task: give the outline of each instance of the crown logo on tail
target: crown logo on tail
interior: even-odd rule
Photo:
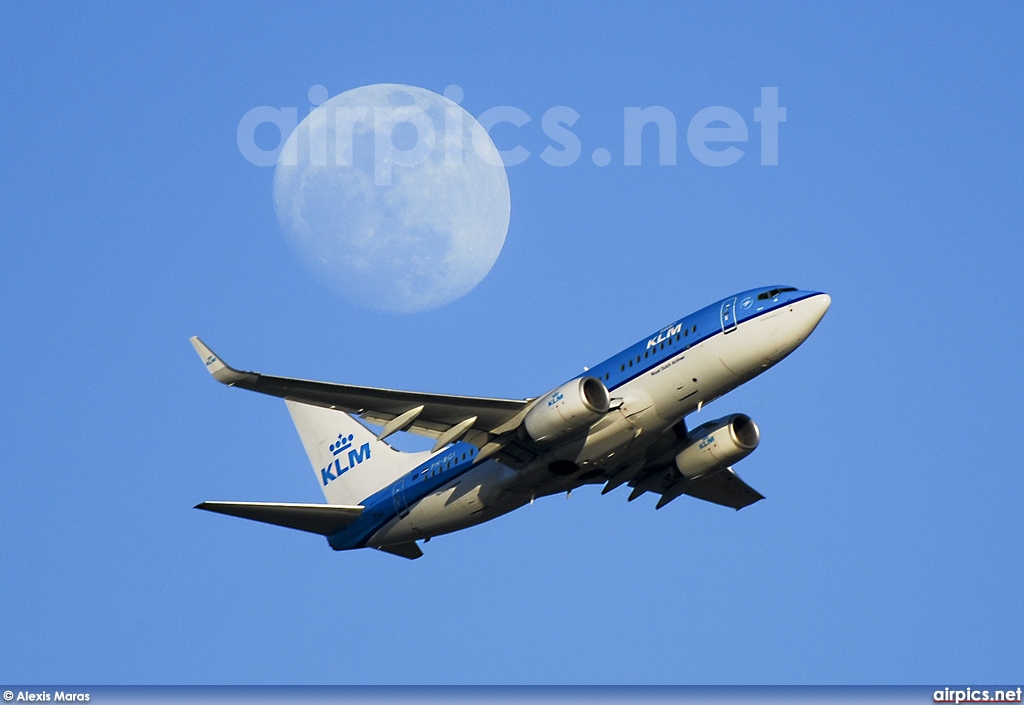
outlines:
[[[354,435],[350,434],[346,436],[345,434],[339,434],[337,441],[329,446],[332,455],[336,456],[340,454],[351,447]]]

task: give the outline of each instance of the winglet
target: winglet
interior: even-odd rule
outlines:
[[[211,375],[218,381],[228,385],[232,385],[240,381],[246,377],[246,373],[236,370],[225,363],[207,346],[196,336],[191,336],[190,341],[199,356],[203,361]]]

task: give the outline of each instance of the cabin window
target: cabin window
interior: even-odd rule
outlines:
[[[644,354],[644,355],[645,360],[648,356],[648,351],[645,351]]]
[[[624,371],[625,369],[625,364],[621,365],[620,366],[620,371]]]
[[[633,361],[634,360],[630,359],[628,365],[629,363],[629,367],[632,367],[633,365]]]
[[[692,327],[692,332],[696,332],[697,328],[696,324],[695,323]]]
[[[660,349],[663,350],[665,346],[665,344],[663,341],[660,345]]]

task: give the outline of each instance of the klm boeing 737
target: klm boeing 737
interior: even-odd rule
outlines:
[[[327,504],[204,501],[196,508],[324,535],[334,550],[370,547],[410,559],[423,555],[417,542],[482,523],[546,496],[570,491],[586,484],[604,484],[603,494],[627,484],[630,502],[647,492],[658,494],[657,510],[683,494],[739,510],[764,498],[736,475],[731,466],[757,449],[760,429],[748,415],[736,413],[688,429],[685,417],[783,360],[807,339],[832,303],[828,294],[774,285],[736,294],[676,321],[544,395],[522,400],[458,396],[402,391],[271,376],[232,369],[195,336],[190,340],[213,377],[221,383],[284,398]],[[413,453],[394,450],[385,439],[402,430],[435,439],[433,450]],[[356,417],[380,429],[373,432]]]

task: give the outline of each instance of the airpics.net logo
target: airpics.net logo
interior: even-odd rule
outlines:
[[[1022,688],[986,689],[968,687],[956,689],[947,687],[933,692],[933,703],[949,703],[956,705],[963,703],[1022,703]]]
[[[326,87],[314,84],[307,93],[311,104],[307,115],[319,124],[306,127],[310,120],[299,121],[299,107],[258,106],[243,114],[237,128],[237,145],[243,157],[255,166],[352,166],[354,134],[373,130],[374,183],[379,186],[390,185],[392,166],[415,166],[428,159],[437,143],[445,144],[445,164],[462,164],[462,142],[444,137],[461,132],[463,90],[457,85],[448,86],[442,94],[449,104],[441,120],[415,105],[332,105]],[[525,131],[537,128],[534,116],[519,107],[504,105],[486,109],[476,117],[470,146],[479,158],[493,166],[515,167],[536,157],[549,166],[566,167],[577,163],[587,150],[593,165],[604,168],[620,158],[622,167],[642,166],[647,142],[655,139],[659,166],[677,165],[680,120],[665,106],[623,107],[621,153],[602,146],[586,149],[573,128],[581,119],[581,113],[564,104],[545,109],[538,124],[548,144],[536,155],[518,142]],[[759,129],[759,157],[761,166],[779,165],[779,126],[787,120],[787,109],[779,105],[778,87],[761,87],[759,104],[744,113],[723,105],[705,107],[690,117],[685,128],[685,142],[693,159],[709,167],[728,167],[745,158],[751,143],[749,116]],[[500,129],[503,149],[490,150],[492,130]],[[318,125],[333,136],[329,141],[310,139]]]

